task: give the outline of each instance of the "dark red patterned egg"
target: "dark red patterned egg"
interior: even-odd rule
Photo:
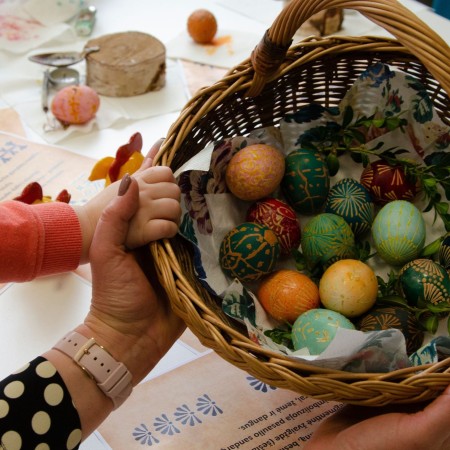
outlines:
[[[394,200],[400,200],[413,201],[418,191],[418,186],[416,182],[411,180],[406,177],[405,172],[402,166],[392,166],[382,160],[377,160],[367,165],[364,169],[361,175],[360,182],[369,192],[374,202],[379,205],[383,205]]]
[[[286,203],[274,198],[267,198],[256,202],[251,205],[247,212],[246,220],[249,222],[255,222],[271,229],[276,235],[281,246],[281,250],[282,254],[287,255],[294,249],[298,248],[300,244],[301,234],[301,229],[294,210]]]

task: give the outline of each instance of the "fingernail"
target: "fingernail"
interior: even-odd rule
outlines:
[[[121,196],[123,196],[127,191],[131,183],[131,178],[129,174],[127,172],[123,177],[120,184],[118,191],[118,195]]]

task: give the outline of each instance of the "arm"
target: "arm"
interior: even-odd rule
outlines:
[[[82,239],[80,225],[73,208],[65,203],[59,202],[30,205],[15,201],[7,201],[0,204],[0,246],[1,250],[0,267],[0,282],[13,281],[27,281],[36,277],[53,273],[73,270],[78,266],[80,256]]]
[[[104,208],[118,193],[120,180],[105,189],[84,205],[70,206],[61,202],[54,202],[35,205],[27,205],[20,202],[9,201],[0,204],[0,226],[2,230],[0,237],[1,256],[0,261],[0,282],[17,281],[28,281],[41,276],[74,270],[78,265],[89,261],[89,251],[97,223]],[[152,167],[152,161],[162,141],[160,141],[151,148],[139,170],[135,175],[139,188],[139,209],[131,221],[131,226],[126,241],[127,248],[137,248],[151,241],[175,235],[177,231],[176,217],[179,211],[179,189],[175,182],[171,169],[167,167]],[[163,202],[164,209],[159,208]]]
[[[90,256],[93,278],[92,306],[84,322],[77,327],[76,331],[87,338],[94,338],[98,343],[106,348],[116,360],[125,364],[131,374],[131,382],[133,386],[139,383],[169,349],[184,330],[184,325],[178,317],[174,315],[160,285],[152,275],[143,271],[138,263],[134,254],[125,250],[125,243],[131,222],[139,207],[139,189],[136,181],[125,176],[119,189],[119,194],[105,209],[97,226],[91,247]],[[43,355],[45,361],[57,370],[57,375],[63,380],[62,389],[69,393],[65,416],[66,422],[65,439],[71,434],[73,439],[84,439],[113,411],[113,403],[71,358],[56,349],[51,349]],[[20,433],[28,439],[24,443],[24,448],[35,448],[28,446],[35,434],[29,426],[29,421],[18,425]],[[65,437],[55,435],[60,432],[51,428],[48,438],[51,448],[60,448],[59,444]],[[0,414],[0,437],[7,429],[5,423],[8,419]],[[28,390],[32,399],[37,396],[36,390]],[[166,202],[160,202],[158,208],[165,210]],[[22,382],[26,385],[32,375],[28,374],[28,378]],[[21,411],[14,410],[17,417],[21,417]],[[75,404],[76,412],[70,405]],[[169,205],[173,199],[167,199]]]

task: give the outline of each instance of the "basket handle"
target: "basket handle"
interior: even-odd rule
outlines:
[[[353,9],[361,13],[369,19],[389,32],[414,55],[419,59],[450,96],[450,49],[446,42],[427,25],[408,9],[396,0],[292,0],[280,13],[252,53],[251,60],[255,73],[249,89],[245,95],[250,96],[255,96],[259,94],[268,80],[272,77],[282,63],[291,44],[294,34],[302,24],[316,13],[332,8]]]

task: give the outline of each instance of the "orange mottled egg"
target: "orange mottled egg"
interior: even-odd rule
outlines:
[[[275,147],[264,144],[254,144],[243,148],[236,153],[231,159],[226,170],[226,183],[229,190],[237,197],[242,200],[249,201],[253,201],[261,199],[270,195],[277,189],[283,177],[285,168],[285,160],[283,155]]]
[[[264,309],[274,318],[278,320],[293,323],[299,315],[310,309],[318,308],[320,304],[318,287],[308,276],[297,271],[288,269],[280,269],[263,278],[257,291],[257,297]]]
[[[84,85],[72,85],[64,88],[57,92],[51,103],[51,110],[54,116],[61,122],[66,125],[75,124],[84,124],[94,118],[100,106],[100,99],[96,91],[88,86]]]

